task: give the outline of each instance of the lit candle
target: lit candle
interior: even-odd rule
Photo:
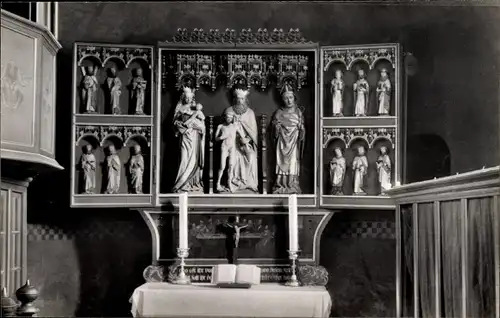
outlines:
[[[179,248],[186,249],[188,248],[188,194],[186,193],[182,193],[179,197]]]
[[[297,196],[298,195],[294,194],[290,196],[289,197],[289,249],[292,251],[298,251],[298,219],[297,200]]]

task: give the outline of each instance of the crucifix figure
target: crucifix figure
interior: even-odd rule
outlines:
[[[241,231],[247,227],[248,227],[248,224],[242,225],[239,224],[239,217],[230,216],[228,220],[223,226],[223,231],[226,236],[226,251],[227,255],[226,256],[229,264],[236,264],[238,256],[238,248]]]

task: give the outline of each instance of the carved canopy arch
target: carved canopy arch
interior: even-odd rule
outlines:
[[[102,135],[101,143],[101,147],[105,146],[105,142],[109,140],[112,141],[112,139],[116,139],[120,141],[120,143],[113,143],[116,147],[120,148],[124,145],[123,134],[123,129],[122,127],[112,126],[101,126],[101,137]]]
[[[102,57],[100,48],[93,46],[82,46],[78,48],[77,52],[78,66],[83,66],[82,62],[86,59],[88,59],[92,60],[98,64],[100,66],[104,65],[103,64]]]
[[[127,64],[125,60],[125,55],[123,51],[123,49],[117,48],[108,48],[104,47],[102,50],[102,54],[104,59],[102,63],[102,67],[104,67],[108,61],[115,60],[113,61],[119,62],[118,64],[124,68],[128,65]]]
[[[345,149],[346,147],[347,149],[347,145],[345,141],[342,137],[338,136],[331,136],[330,138],[326,140],[327,141],[323,144],[323,148],[327,148],[330,143],[332,143],[337,140],[342,142],[342,143]]]
[[[125,138],[126,138],[124,144],[128,146],[130,142],[135,139],[139,142],[139,144],[143,143],[142,146],[146,146],[149,147],[151,142],[151,127],[143,127],[140,126],[136,127],[125,127],[125,134],[124,132]]]
[[[357,135],[359,136],[355,136],[349,140],[348,144],[347,142],[347,147],[350,148],[354,143],[354,142],[359,140],[365,142],[369,149],[370,148],[371,148],[370,144],[367,137],[363,135]]]
[[[96,147],[100,145],[100,143],[99,128],[95,126],[76,126],[76,139],[75,143],[76,147],[81,145],[81,141],[86,140],[90,142],[90,143],[93,141]]]

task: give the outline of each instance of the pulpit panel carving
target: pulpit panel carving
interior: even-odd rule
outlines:
[[[38,75],[35,70],[36,54],[36,38],[12,29],[2,26],[1,33],[2,40],[1,59],[1,88],[2,92],[1,96],[2,123],[1,127],[2,143],[16,145],[30,148],[35,146],[35,124],[36,114],[35,103],[37,79]]]
[[[2,10],[1,15],[1,39],[2,37],[0,73],[1,135],[2,159],[8,159],[37,173],[42,167],[51,170],[59,170],[63,169],[54,158],[55,152],[55,57],[61,46],[50,32],[41,25],[29,21],[18,15]]]
[[[42,48],[42,72],[41,89],[40,132],[40,149],[51,155],[54,155],[55,137],[55,62],[55,56],[49,52],[46,48]]]

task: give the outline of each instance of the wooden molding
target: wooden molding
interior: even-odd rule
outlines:
[[[499,170],[499,166],[490,168],[486,168],[456,175],[399,186],[387,191],[387,194],[399,203],[412,202],[430,202],[436,200],[450,200],[467,197],[476,196],[485,196],[498,195],[500,187]]]

